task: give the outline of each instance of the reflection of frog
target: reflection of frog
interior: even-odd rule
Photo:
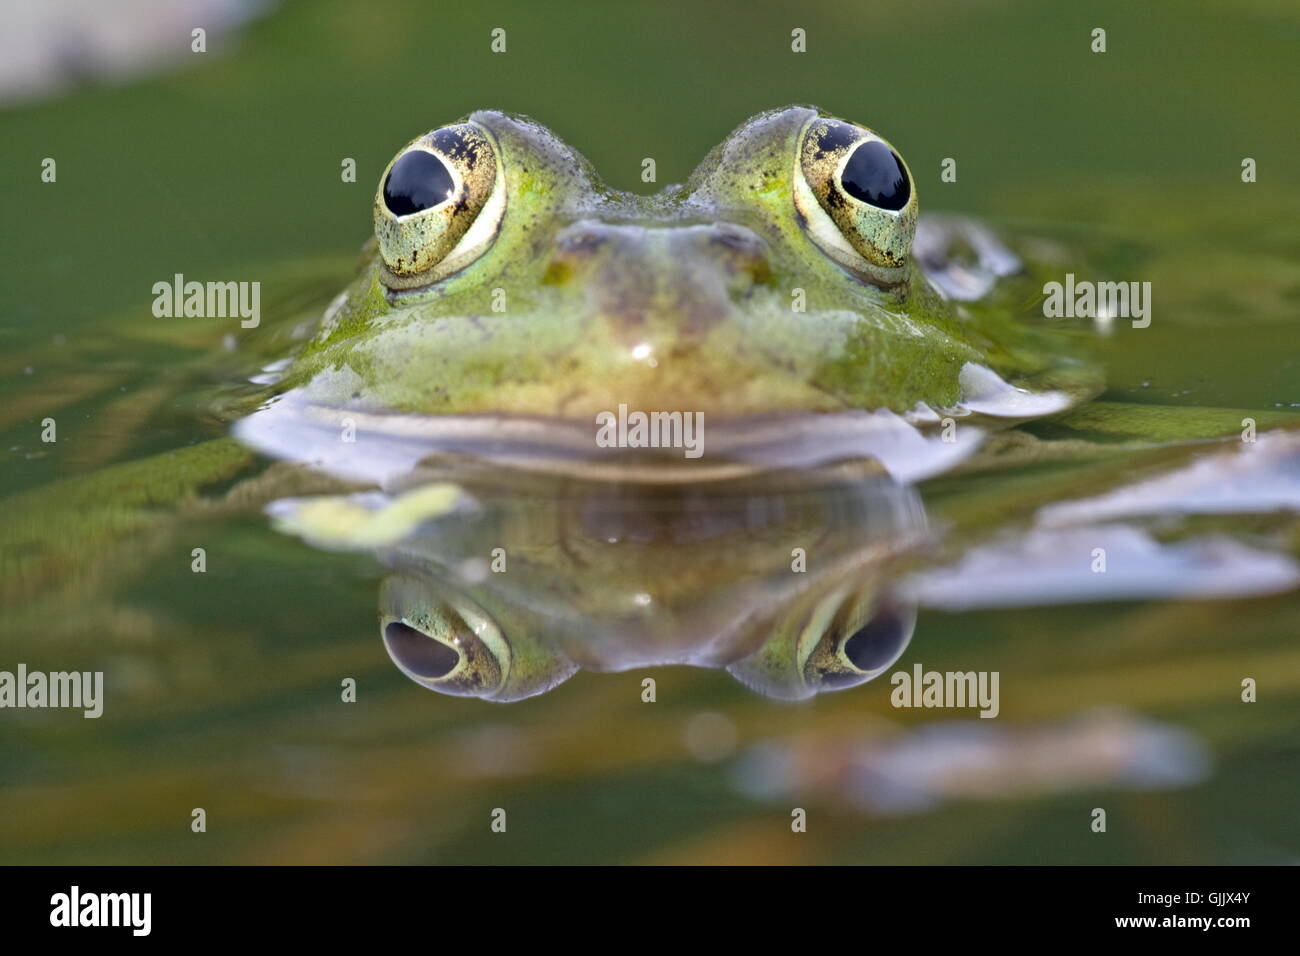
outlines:
[[[399,572],[385,581],[380,599],[381,631],[391,657],[412,679],[441,692],[509,700],[543,691],[578,669],[615,670],[670,664],[722,667],[766,695],[793,698],[863,683],[894,662],[911,636],[914,610],[889,596],[887,583],[895,564],[925,531],[916,491],[871,468],[842,467],[818,473],[767,473],[754,479],[653,486],[541,476],[503,481],[499,473],[457,476],[475,492],[473,506],[454,510],[421,533],[409,534],[377,553]]]

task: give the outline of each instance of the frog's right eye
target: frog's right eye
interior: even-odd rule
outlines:
[[[373,207],[375,231],[384,267],[380,275],[391,290],[405,290],[429,285],[469,265],[489,248],[497,232],[505,207],[505,194],[497,151],[486,131],[472,122],[440,128],[413,141],[395,157],[383,174]]]
[[[448,695],[475,697],[497,701],[511,701],[540,693],[568,678],[576,669],[573,664],[541,643],[522,636],[511,639],[488,613],[466,598],[445,591],[430,580],[419,576],[400,574],[384,579],[380,596],[380,629],[387,653],[402,672],[422,686]]]

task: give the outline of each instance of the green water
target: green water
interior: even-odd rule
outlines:
[[[5,210],[0,231],[0,494],[11,520],[44,485],[224,433],[208,394],[242,360],[226,358],[174,397],[166,387],[210,351],[211,330],[172,327],[123,340],[124,329],[147,327],[152,284],[180,272],[191,278],[262,279],[266,297],[309,316],[336,291],[368,230],[372,186],[395,149],[415,134],[484,105],[533,114],[587,155],[613,186],[640,191],[641,158],[655,157],[660,182],[679,181],[733,125],[760,109],[806,100],[874,126],[901,149],[918,178],[922,208],[970,211],[1015,228],[1074,237],[1107,277],[1152,280],[1156,321],[1145,331],[1119,327],[1101,346],[1113,399],[1268,410],[1300,402],[1300,175],[1293,149],[1300,20],[1293,5],[1259,0],[1230,8],[1211,3],[1095,4],[1085,11],[1027,3],[806,4],[661,3],[646,11],[619,4],[291,3],[170,74],[0,112]],[[1001,672],[1004,723],[1049,728],[1102,704],[1194,733],[1213,754],[1212,774],[1196,786],[1145,791],[1114,785],[954,797],[927,811],[892,817],[857,810],[833,784],[768,801],[735,784],[741,757],[761,743],[794,739],[835,752],[841,741],[923,727],[935,715],[891,708],[884,680],[795,707],[758,698],[718,671],[659,669],[656,703],[641,702],[642,672],[578,675],[551,694],[509,706],[438,697],[402,677],[385,656],[373,619],[379,570],[363,557],[316,552],[255,518],[194,514],[179,528],[146,519],[113,546],[69,523],[65,549],[33,596],[20,553],[7,564],[0,618],[0,668],[104,669],[112,691],[100,720],[65,711],[0,711],[0,862],[494,862],[611,861],[1247,863],[1293,861],[1299,849],[1300,601],[1296,596],[1213,602],[1154,602],[948,614],[924,611],[902,666]],[[713,761],[693,756],[685,740],[708,712],[729,720],[735,738]],[[961,507],[967,488],[955,477],[922,489],[935,517]],[[808,833],[790,833],[790,807],[808,809]],[[59,442],[40,443],[41,419],[57,415]],[[508,53],[489,53],[489,30],[507,28]],[[1240,680],[1259,680],[1259,703],[1240,703]],[[807,29],[809,53],[789,52],[791,28]],[[58,159],[58,184],[38,180],[44,156]],[[1108,29],[1108,53],[1088,51],[1095,26]],[[943,158],[958,159],[957,183],[938,182]],[[1260,181],[1242,184],[1240,161],[1256,158]],[[1108,809],[1108,833],[1090,832],[1094,807]],[[357,702],[339,702],[341,678],[357,680]],[[207,549],[208,572],[190,573],[194,546]],[[357,160],[357,183],[339,181],[342,158]],[[507,833],[489,831],[493,809],[508,810]],[[207,810],[207,833],[190,832],[194,807]]]

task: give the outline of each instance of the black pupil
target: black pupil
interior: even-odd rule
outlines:
[[[386,205],[394,215],[405,216],[435,206],[449,198],[454,193],[454,182],[444,163],[437,156],[422,150],[412,150],[397,160],[385,181],[383,193]]]
[[[863,627],[848,638],[843,649],[846,656],[860,671],[871,671],[886,666],[896,658],[904,641],[910,636],[904,620],[897,613],[887,610],[876,615]]]
[[[890,148],[880,141],[873,140],[862,143],[850,157],[843,171],[841,179],[843,187],[848,194],[858,200],[880,208],[896,211],[904,207],[910,196],[910,184],[901,160]]]
[[[416,674],[429,679],[437,679],[445,676],[455,668],[460,659],[456,651],[402,622],[387,623],[384,633],[386,643],[392,655],[406,668]]]

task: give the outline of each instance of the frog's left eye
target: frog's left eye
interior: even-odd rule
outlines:
[[[485,130],[471,122],[441,128],[413,141],[395,157],[383,174],[374,202],[374,220],[379,249],[385,268],[381,274],[387,287],[396,290],[425,286],[467,266],[485,252],[496,235],[506,205],[497,152]]]
[[[902,282],[914,233],[918,206],[913,180],[903,160],[888,143],[869,129],[831,118],[817,117],[805,128],[795,169],[795,204],[805,223],[810,237],[828,256],[866,280],[884,287]]]

